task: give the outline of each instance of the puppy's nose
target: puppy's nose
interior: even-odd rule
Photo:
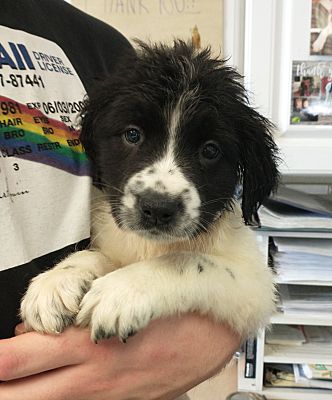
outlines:
[[[140,197],[138,202],[139,206],[139,210],[144,221],[154,226],[159,226],[168,224],[172,223],[175,219],[178,213],[181,208],[182,203],[178,199],[160,195],[156,194],[155,195],[141,196]]]

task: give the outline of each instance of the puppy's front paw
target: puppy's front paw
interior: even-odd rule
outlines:
[[[128,338],[147,325],[151,319],[160,315],[160,302],[152,288],[139,278],[137,274],[131,274],[124,270],[118,270],[109,274],[94,281],[91,288],[83,298],[76,321],[77,325],[84,327],[90,325],[91,333],[91,339],[95,342],[104,339],[108,339],[114,336],[118,336],[121,341],[125,342]]]
[[[79,305],[85,293],[89,290],[91,283],[95,277],[91,272],[79,270],[75,267],[68,265],[58,269],[56,268],[45,272],[35,277],[32,281],[21,303],[21,317],[27,330],[32,330],[49,333],[61,333],[65,327],[73,323],[79,310]]]

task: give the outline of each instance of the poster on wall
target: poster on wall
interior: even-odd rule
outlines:
[[[71,4],[92,15],[108,23],[117,29],[130,40],[137,38],[146,41],[172,43],[175,38],[180,38],[186,41],[192,41],[196,48],[211,46],[212,51],[218,55],[222,52],[223,12],[223,0],[107,0],[71,0]]]
[[[310,44],[310,55],[319,55],[332,56],[332,0],[312,0],[311,17]]]
[[[291,108],[290,124],[315,125],[332,125],[332,61],[293,61],[292,70]]]

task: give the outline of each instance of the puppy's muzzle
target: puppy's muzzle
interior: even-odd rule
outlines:
[[[148,192],[148,193],[137,195],[137,205],[141,221],[146,229],[153,228],[162,228],[169,227],[176,224],[184,209],[184,207],[181,199],[167,195],[154,192]]]

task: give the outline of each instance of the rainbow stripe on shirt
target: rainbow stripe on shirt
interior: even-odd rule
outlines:
[[[79,131],[63,122],[57,120],[44,113],[37,107],[42,103],[33,103],[29,106],[0,95],[0,158],[4,158],[15,157],[48,165],[78,176],[90,175],[89,162],[79,139]],[[64,115],[63,119],[71,118]]]

